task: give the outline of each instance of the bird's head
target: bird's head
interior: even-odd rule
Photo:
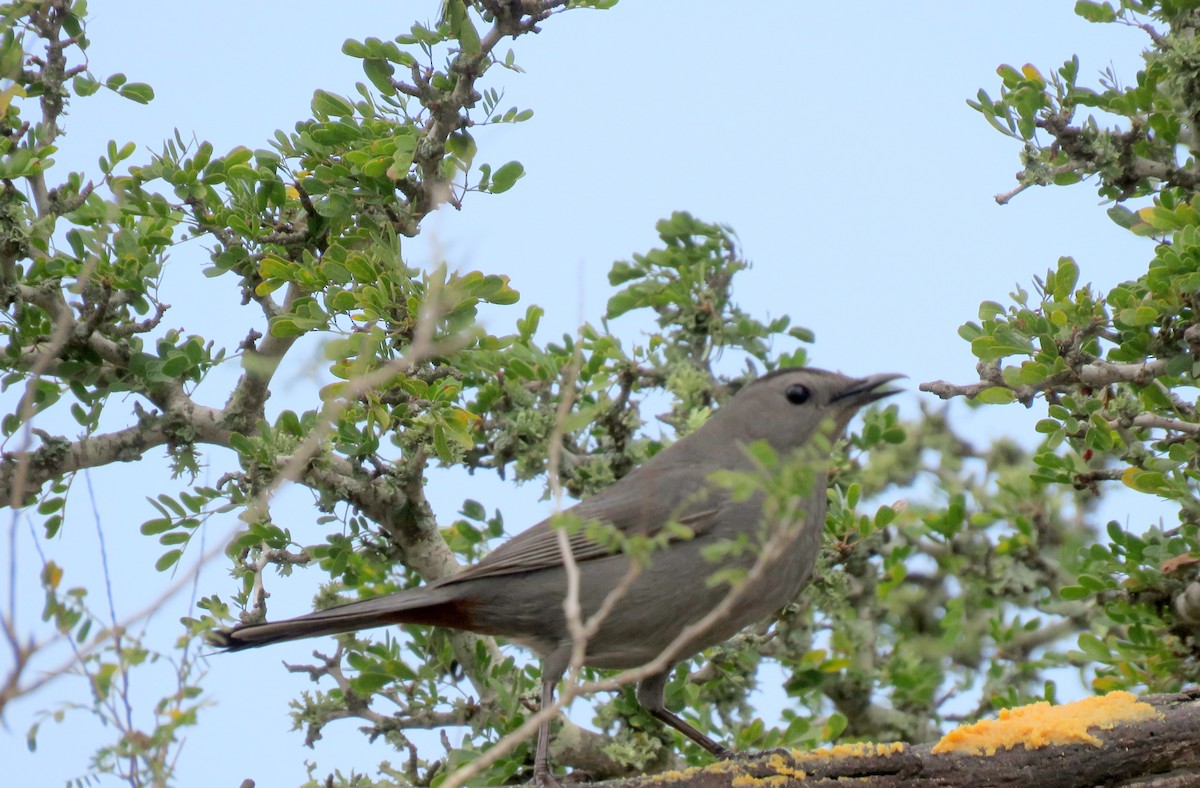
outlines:
[[[814,368],[782,368],[758,378],[739,391],[702,429],[713,433],[716,441],[735,441],[744,444],[763,439],[779,454],[788,454],[809,443],[818,432],[831,442],[840,435],[856,412],[866,405],[900,392],[884,385],[904,375],[885,373],[858,378]]]

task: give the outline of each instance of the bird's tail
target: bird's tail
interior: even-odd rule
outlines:
[[[469,617],[465,605],[446,589],[422,587],[370,599],[353,602],[285,620],[213,630],[206,635],[207,643],[230,652],[298,639],[335,634],[394,624],[427,624],[469,629]]]

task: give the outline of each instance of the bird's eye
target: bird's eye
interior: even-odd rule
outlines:
[[[798,405],[803,404],[810,399],[811,393],[809,388],[801,384],[793,384],[786,389],[785,395],[787,399],[791,404]]]

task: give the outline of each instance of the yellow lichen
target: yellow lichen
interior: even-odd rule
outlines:
[[[1099,746],[1103,743],[1087,731],[1091,728],[1110,729],[1123,722],[1131,722],[1162,717],[1148,704],[1140,702],[1129,692],[1112,692],[1105,696],[1089,698],[1062,706],[1052,706],[1044,701],[1018,708],[1002,710],[997,720],[986,720],[960,727],[946,734],[932,749],[933,754],[952,753],[983,755],[993,755],[999,750],[1022,746],[1028,749],[1082,743]]]
[[[865,757],[886,756],[904,751],[905,744],[901,743],[878,744],[863,742],[838,745],[828,748],[830,757],[836,758],[851,757]]]
[[[771,755],[768,759],[767,766],[777,774],[786,776],[795,779],[802,780],[807,776],[804,771],[795,769],[782,755],[776,753]]]
[[[669,783],[682,782],[690,782],[692,777],[701,771],[700,767],[690,767],[684,771],[672,770],[661,773],[656,775],[655,779],[661,782]]]
[[[792,755],[795,760],[802,761],[823,760],[839,758],[883,757],[904,752],[906,746],[903,742],[879,744],[863,742],[838,745],[807,752],[799,751],[793,751]]]

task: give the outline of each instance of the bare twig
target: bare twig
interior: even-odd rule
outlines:
[[[201,555],[192,571],[181,574],[159,595],[153,600],[118,622],[115,627],[100,632],[87,645],[80,648],[74,656],[56,668],[39,673],[37,679],[25,685],[19,685],[18,670],[10,672],[9,679],[0,691],[0,716],[10,701],[29,696],[56,679],[73,671],[80,661],[101,648],[118,633],[126,630],[155,614],[165,603],[192,584],[196,576],[206,564],[224,553],[226,545],[240,530],[239,526],[230,530],[227,535]],[[49,648],[70,637],[69,633],[58,633],[41,644],[30,644],[26,650],[28,655]],[[6,633],[12,623],[7,618],[3,623]]]

